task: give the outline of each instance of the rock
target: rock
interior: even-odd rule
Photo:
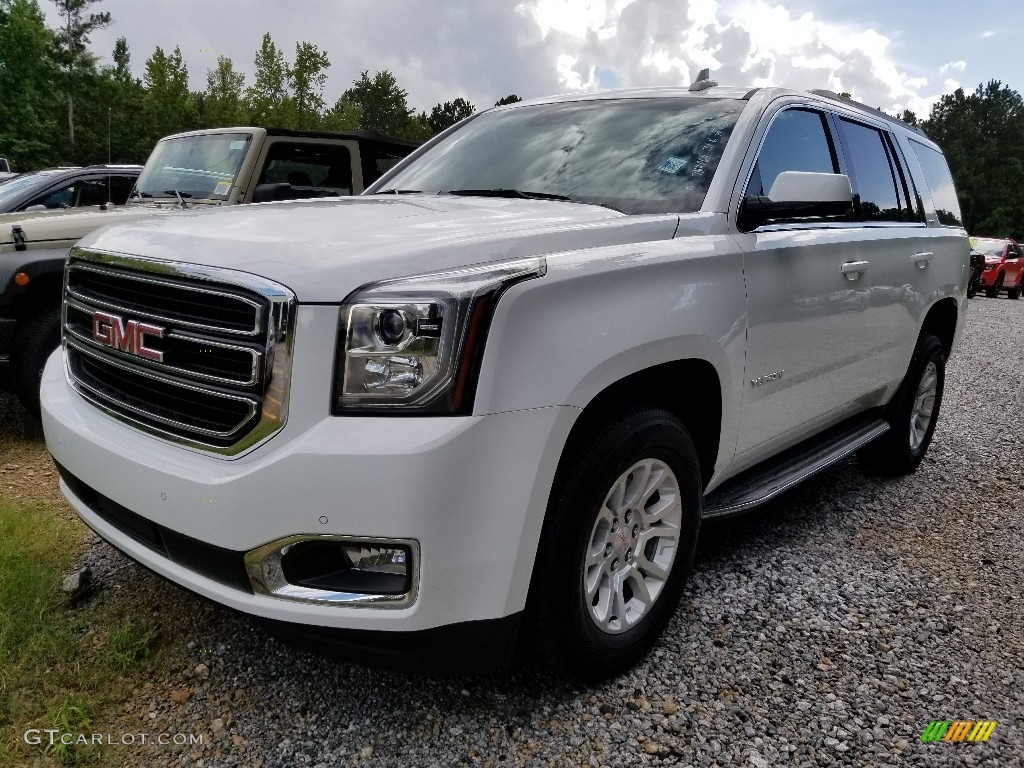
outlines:
[[[224,722],[222,718],[215,718],[211,723],[211,730],[215,733],[219,733],[224,727]]]
[[[207,679],[209,676],[209,668],[205,663],[200,663],[194,667],[193,672],[195,676],[201,679]]]
[[[373,756],[374,752],[373,746],[364,746],[360,751],[360,758],[366,760],[364,759],[369,759]]]
[[[678,713],[678,706],[673,700],[669,699],[663,703],[662,710],[665,715],[672,715]]]
[[[87,567],[71,573],[65,577],[62,583],[62,589],[64,592],[74,596],[85,592],[90,588],[92,580],[92,571]]]
[[[657,743],[650,740],[644,741],[643,748],[646,754],[653,755],[659,753],[659,747]]]
[[[180,704],[187,702],[191,695],[191,689],[185,688],[170,692],[169,698],[175,703]]]

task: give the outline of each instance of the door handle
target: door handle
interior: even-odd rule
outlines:
[[[846,275],[848,280],[853,281],[859,278],[861,274],[867,271],[870,262],[864,261],[845,262],[841,268],[842,274]]]
[[[913,255],[912,258],[918,268],[923,269],[927,266],[934,256],[933,252],[921,252]]]

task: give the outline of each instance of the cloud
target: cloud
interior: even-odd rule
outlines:
[[[963,72],[966,67],[966,61],[961,60],[946,63],[940,67],[939,72],[940,76],[944,75],[948,72],[953,71]]]
[[[982,39],[986,39],[992,37],[997,33],[993,30],[989,30],[981,33],[979,37]]]

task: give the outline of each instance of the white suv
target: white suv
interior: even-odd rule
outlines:
[[[329,641],[380,663],[474,670],[506,662],[519,638],[580,675],[598,678],[629,666],[651,646],[673,613],[690,568],[701,519],[747,511],[855,450],[872,469],[901,474],[914,470],[930,443],[942,396],[944,366],[965,321],[969,247],[948,170],[938,147],[911,127],[827,92],[727,88],[700,81],[691,87],[561,97],[492,108],[461,123],[404,160],[361,197],[204,211],[131,222],[91,234],[73,250],[66,267],[63,353],[51,357],[42,381],[43,424],[66,496],[90,528],[144,565],[189,589],[301,637]]]

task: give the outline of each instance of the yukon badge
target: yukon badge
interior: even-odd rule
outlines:
[[[145,346],[145,336],[164,337],[165,328],[135,320],[129,320],[107,312],[97,311],[92,315],[92,339],[99,344],[146,359],[163,363],[164,353]]]
[[[779,370],[750,380],[752,386],[756,388],[770,382],[780,380],[784,374],[784,370]]]

